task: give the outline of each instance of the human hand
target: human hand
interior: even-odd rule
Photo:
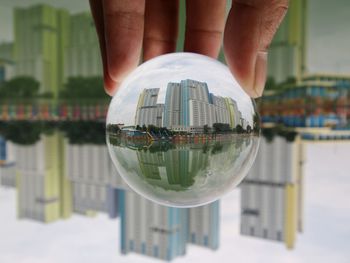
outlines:
[[[223,36],[224,52],[226,61],[231,71],[244,90],[253,98],[261,96],[265,85],[267,69],[267,49],[288,8],[288,0],[232,0],[232,5],[227,20],[225,15],[226,7],[226,0],[186,0],[186,27],[184,51],[198,53],[212,57],[217,59]],[[127,74],[138,65],[143,50],[143,60],[148,60],[157,56],[175,51],[178,32],[178,22],[179,4],[178,0],[89,0],[99,39],[103,65],[105,89],[108,94],[113,95]]]

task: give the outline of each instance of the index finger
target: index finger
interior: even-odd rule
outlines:
[[[288,8],[288,0],[232,0],[232,6],[226,24],[224,35],[224,45],[225,57],[231,71],[244,90],[252,97],[256,98],[261,96],[265,85],[267,69],[267,53],[269,45]]]

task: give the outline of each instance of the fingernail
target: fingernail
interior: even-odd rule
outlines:
[[[261,51],[257,54],[255,69],[254,84],[253,88],[254,98],[261,97],[263,93],[265,85],[267,72],[267,52]]]

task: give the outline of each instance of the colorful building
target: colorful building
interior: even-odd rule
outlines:
[[[349,125],[350,113],[349,107],[350,87],[350,76],[343,75],[321,74],[310,74],[303,77],[299,82],[283,85],[277,90],[265,94],[259,104],[261,116],[263,122],[270,122],[281,123],[287,126],[296,127],[346,127]]]

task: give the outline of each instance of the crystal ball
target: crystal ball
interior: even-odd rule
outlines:
[[[236,187],[247,174],[253,163],[259,146],[260,122],[254,101],[242,89],[225,65],[218,61],[202,55],[190,53],[174,53],[157,57],[144,63],[137,68],[125,79],[112,99],[108,110],[107,119],[106,136],[109,152],[117,171],[131,189],[142,196],[159,204],[177,207],[195,207],[215,201]]]

